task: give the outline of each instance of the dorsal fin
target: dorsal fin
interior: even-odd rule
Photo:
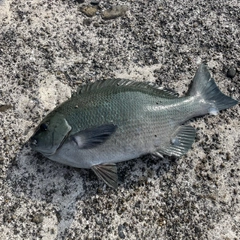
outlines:
[[[72,95],[82,94],[88,92],[99,91],[109,89],[109,88],[113,90],[117,89],[120,91],[140,91],[144,93],[150,94],[158,96],[165,98],[177,98],[178,94],[171,90],[160,87],[155,83],[149,82],[139,82],[133,81],[126,79],[120,79],[116,78],[118,79],[107,79],[100,81],[96,81],[96,82],[84,85],[78,88],[77,92]]]

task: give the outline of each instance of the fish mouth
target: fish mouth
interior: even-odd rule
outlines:
[[[29,141],[28,146],[30,146],[32,150],[33,149],[35,151],[36,151],[44,155],[45,156],[49,156],[53,155],[56,151],[46,151],[42,150],[39,146],[37,146],[36,142],[38,141],[33,137],[31,137]],[[50,148],[49,150],[51,150]]]
[[[34,150],[41,153],[42,154],[47,157],[54,155],[62,146],[67,138],[69,137],[71,130],[72,129],[70,129],[61,141],[59,145],[58,146],[54,145],[54,131],[52,134],[52,138],[51,147],[46,150],[40,149],[42,148],[37,145],[38,140],[33,136],[29,139],[29,143],[28,145]]]

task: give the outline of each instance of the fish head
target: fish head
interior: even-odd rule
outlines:
[[[62,145],[67,138],[71,130],[71,126],[69,125],[67,121],[62,114],[58,113],[54,113],[49,115],[40,123],[32,137],[30,139],[30,145],[32,149],[43,154],[43,155],[47,157],[53,155]]]

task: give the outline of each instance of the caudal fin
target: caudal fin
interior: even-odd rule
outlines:
[[[209,71],[206,65],[202,63],[199,67],[194,77],[191,88],[189,90],[188,95],[191,96],[198,96],[200,101],[207,109],[204,110],[203,114],[205,114],[205,111],[211,114],[215,115],[221,110],[229,108],[237,104],[239,102],[222,93],[217,86],[214,80],[211,76]]]

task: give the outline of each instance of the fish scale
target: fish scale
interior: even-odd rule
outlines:
[[[45,117],[30,140],[32,148],[52,160],[71,166],[81,168],[91,168],[96,174],[100,178],[111,187],[117,187],[117,162],[126,161],[150,153],[160,156],[166,155],[180,157],[190,149],[194,140],[196,132],[194,128],[183,123],[196,116],[204,115],[209,113],[214,115],[219,111],[237,105],[237,101],[221,93],[211,76],[205,64],[201,64],[193,80],[192,85],[187,95],[183,97],[178,97],[171,91],[159,88],[156,84],[132,81],[124,79],[111,79],[100,81],[83,86],[67,101],[62,104]]]

